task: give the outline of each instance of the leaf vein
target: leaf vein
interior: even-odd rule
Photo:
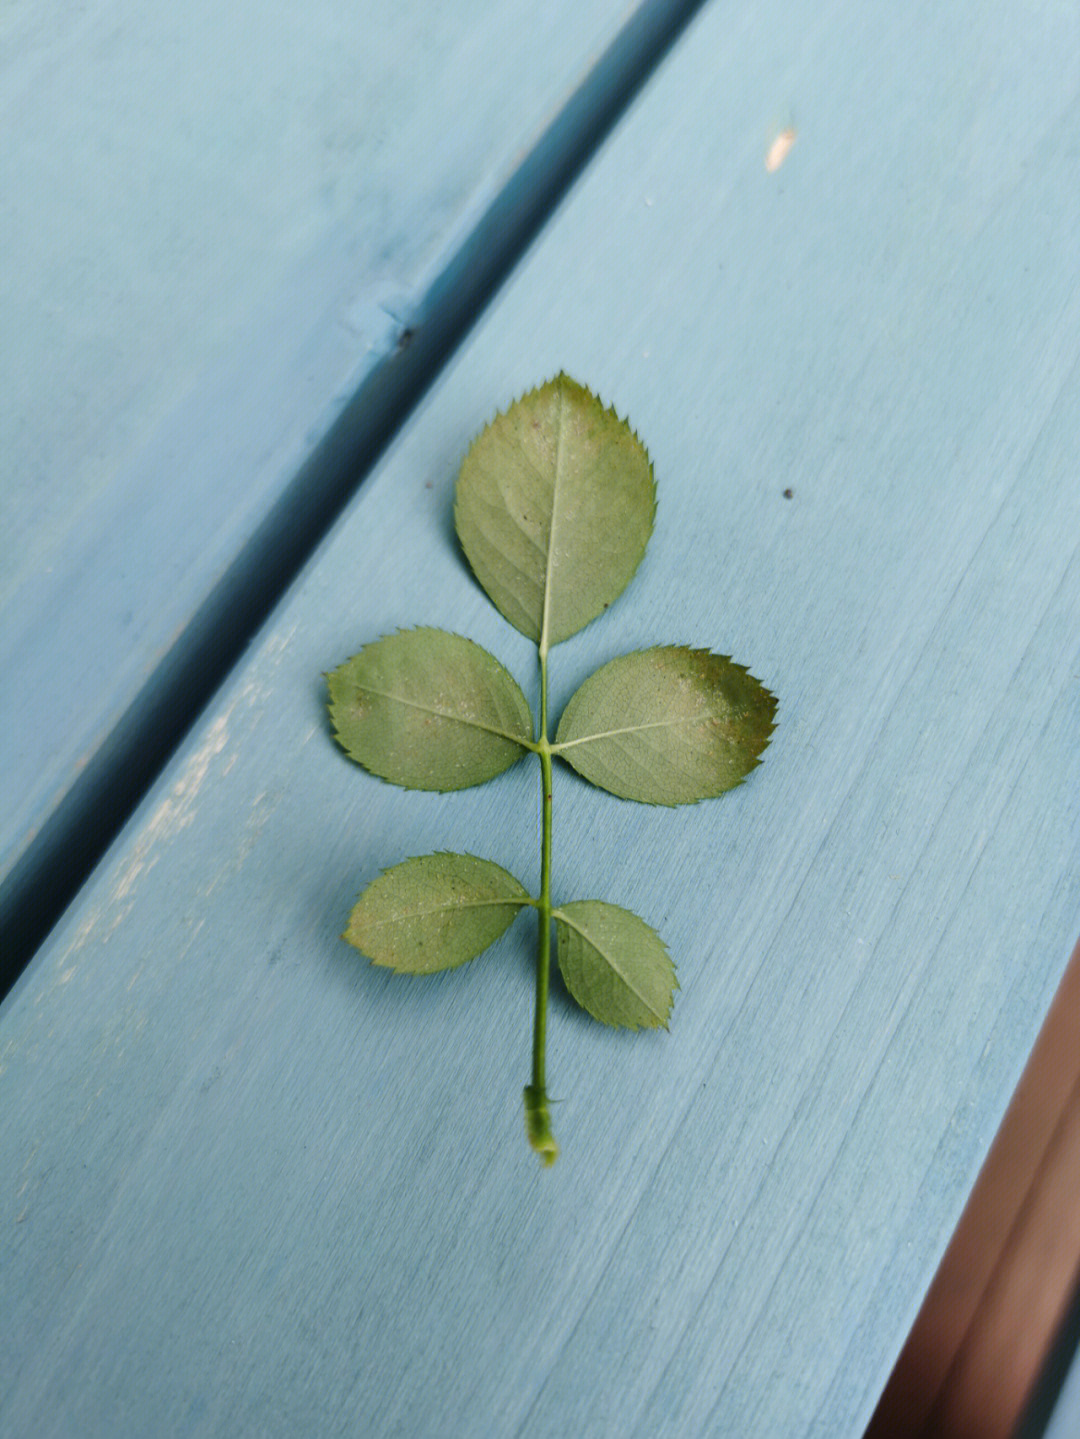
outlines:
[[[549,636],[553,564],[560,481],[564,466],[565,422],[565,388],[559,383],[559,408],[555,470],[552,492],[552,502],[548,541],[548,549],[545,572],[542,620],[539,648],[542,655],[546,655],[549,647]]]
[[[378,690],[366,684],[359,687],[361,692],[394,702],[430,714],[447,721],[478,729],[502,738],[527,750],[535,749],[534,741],[520,738],[500,728],[469,717],[451,712],[398,695]]]
[[[429,908],[412,909],[381,919],[367,921],[366,927],[372,929],[447,912],[486,907],[528,906],[535,903],[531,898],[510,896],[496,899],[476,900],[443,903]]]
[[[556,743],[551,746],[553,754],[558,754],[578,745],[653,729],[699,724],[705,721],[723,718],[723,715],[706,713],[692,716],[684,716],[640,723],[577,737],[571,740]]]

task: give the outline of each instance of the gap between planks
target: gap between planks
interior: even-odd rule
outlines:
[[[604,52],[428,288],[417,297],[396,344],[368,376],[165,655],[0,888],[0,998],[7,993],[292,582],[620,118],[706,0],[645,0]]]

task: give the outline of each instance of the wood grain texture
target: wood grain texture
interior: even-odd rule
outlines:
[[[122,0],[5,6],[0,67],[0,245],[6,258],[0,283],[0,546],[0,729],[5,792],[0,832],[0,880],[9,872],[110,736],[237,557],[368,379],[426,321],[437,284],[535,144],[640,7],[623,0],[558,0],[523,15],[515,0],[483,5],[317,1],[306,6],[196,3],[150,11]]]
[[[190,1433],[567,1436],[857,1435],[867,1422],[1020,1074],[1080,926],[1080,366],[1080,161],[1075,12],[1057,5],[966,7],[710,6],[682,41],[380,466],[0,1014],[1,1238],[9,1337],[0,1364],[0,1425],[15,1435]],[[669,1036],[608,1033],[556,998],[547,1057],[560,1164],[542,1173],[524,1143],[521,1109],[531,1025],[531,938],[525,920],[461,973],[415,982],[365,968],[337,938],[355,893],[386,864],[436,848],[477,849],[529,882],[537,868],[536,777],[522,766],[482,789],[442,797],[396,790],[349,768],[329,737],[320,673],[399,624],[453,624],[530,682],[535,651],[493,612],[453,547],[451,482],[469,441],[498,406],[562,366],[630,415],[655,460],[658,526],[635,583],[602,620],[553,652],[553,715],[599,662],[655,642],[730,650],[780,696],[779,724],[763,766],[723,801],[661,814],[556,776],[555,901],[599,897],[641,913],[669,945],[681,982]],[[765,163],[783,127],[798,135],[779,169]]]

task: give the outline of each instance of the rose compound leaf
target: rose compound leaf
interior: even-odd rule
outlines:
[[[579,901],[555,909],[558,965],[571,996],[593,1017],[606,1024],[631,1028],[667,1026],[677,983],[674,966],[661,939],[652,928],[632,912],[602,901]]]
[[[569,377],[560,375],[512,405],[480,434],[465,457],[457,484],[455,522],[462,547],[480,583],[501,613],[519,630],[545,648],[572,635],[605,610],[624,590],[641,560],[653,526],[655,489],[649,455],[626,422]]]
[[[482,783],[512,766],[532,743],[532,717],[526,700],[516,681],[492,655],[466,638],[433,628],[417,628],[377,640],[328,675],[331,717],[336,738],[352,758],[380,777],[409,788],[450,791]]]
[[[495,863],[467,854],[438,853],[407,860],[385,871],[368,886],[353,909],[343,938],[379,965],[414,974],[424,974],[455,967],[479,955],[507,929],[530,897],[518,880]]]
[[[746,670],[726,657],[684,647],[660,647],[619,657],[590,676],[571,698],[561,719],[553,749],[590,782],[620,797],[656,804],[673,805],[714,797],[735,786],[757,765],[775,726],[776,698]]]
[[[775,725],[776,698],[741,665],[705,650],[669,645],[626,655],[600,668],[573,694],[551,743],[548,725],[548,665],[551,646],[574,635],[618,598],[641,563],[655,520],[655,488],[649,455],[627,423],[564,373],[515,402],[479,435],[464,458],[456,489],[455,524],[474,574],[500,612],[539,648],[542,735],[535,741],[532,714],[518,683],[495,657],[460,635],[428,627],[398,632],[370,644],[327,677],[334,735],[349,756],[378,776],[408,788],[448,792],[485,782],[533,751],[541,767],[541,888],[536,899],[499,864],[472,855],[441,852],[407,860],[384,871],[357,899],[343,938],[381,967],[420,975],[461,966],[502,936],[525,906],[539,911],[532,1082],[524,1090],[527,1135],[545,1165],[557,1158],[546,1085],[545,1040],[553,921],[558,965],[571,997],[600,1023],[632,1029],[667,1027],[678,985],[672,961],[659,935],[636,914],[597,899],[551,907],[552,755],[560,756],[586,779],[620,797],[670,806],[716,796],[737,784],[758,764]]]

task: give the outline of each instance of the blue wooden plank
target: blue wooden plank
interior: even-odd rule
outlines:
[[[483,7],[320,3],[308,7],[198,4],[152,14],[109,0],[88,7],[25,7],[7,17],[0,100],[3,123],[0,427],[5,437],[0,504],[0,660],[5,803],[0,829],[0,882],[26,860],[0,893],[0,917],[41,904],[39,873],[72,866],[61,845],[98,834],[176,737],[358,476],[367,455],[449,342],[459,297],[483,298],[567,166],[691,7],[687,0],[560,0],[527,16],[510,0]]]
[[[647,1435],[858,1434],[868,1419],[1005,1106],[1080,927],[1080,454],[1080,160],[1074,14],[1057,7],[931,5],[898,9],[801,4],[702,13],[359,495],[73,909],[0,1010],[2,1249],[10,1337],[0,1364],[0,1420],[15,1434],[219,1433]],[[452,545],[449,492],[465,445],[498,404],[563,365],[631,414],[656,463],[660,512],[649,554],[625,599],[553,655],[553,710],[599,662],[639,645],[676,639],[733,651],[780,695],[780,724],[763,768],[723,802],[670,813],[619,804],[561,772],[556,779],[556,893],[625,903],[661,929],[682,982],[669,1036],[604,1032],[555,998],[548,1060],[563,1158],[544,1173],[524,1145],[520,1109],[531,1025],[530,936],[524,922],[464,972],[415,983],[365,968],[336,938],[355,892],[387,863],[435,848],[478,848],[531,882],[536,875],[535,777],[522,767],[482,789],[443,797],[395,790],[349,767],[328,739],[319,674],[377,634],[421,621],[454,625],[529,680],[535,652],[489,609]],[[778,130],[797,132],[778,170],[765,165]]]

